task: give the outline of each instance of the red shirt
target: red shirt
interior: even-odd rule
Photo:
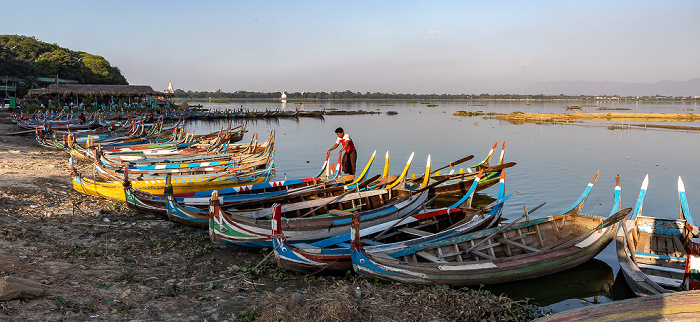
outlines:
[[[336,143],[340,145],[341,147],[344,146],[346,141],[347,141],[347,145],[345,149],[346,154],[347,153],[352,151],[355,150],[355,147],[353,142],[349,134],[343,134],[345,135],[341,138],[337,138],[336,141]]]

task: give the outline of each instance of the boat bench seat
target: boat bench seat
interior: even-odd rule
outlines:
[[[679,287],[682,283],[683,281],[679,279],[677,279],[662,277],[651,275],[647,275],[648,278],[654,282],[662,286],[674,287],[675,288]]]
[[[681,257],[677,257],[664,255],[654,254],[642,252],[634,252],[635,256],[637,257],[641,257],[659,259],[663,259],[667,260],[685,262],[687,258]]]
[[[652,269],[662,271],[673,273],[685,274],[685,270],[684,269],[680,269],[669,267],[660,266],[648,264],[641,263],[637,263],[637,266],[640,268]]]
[[[436,263],[448,263],[448,262],[440,258],[430,254],[424,251],[420,251],[415,254],[430,261]]]

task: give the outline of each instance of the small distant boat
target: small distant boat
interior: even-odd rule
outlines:
[[[618,232],[616,238],[616,250],[622,273],[628,285],[637,296],[646,296],[686,290],[690,287],[683,281],[688,274],[698,276],[698,271],[692,267],[689,262],[693,256],[688,256],[687,251],[690,247],[691,239],[698,240],[699,229],[695,224],[689,210],[682,179],[678,177],[678,191],[680,203],[680,219],[672,219],[642,216],[643,201],[648,185],[648,174],[643,181],[638,198],[630,219],[625,221],[625,225]]]
[[[564,106],[565,110],[580,110],[583,108],[580,106]]]

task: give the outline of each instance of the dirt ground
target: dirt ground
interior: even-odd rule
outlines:
[[[0,321],[117,320],[147,321],[158,320],[194,321],[332,321],[343,320],[382,321],[529,320],[541,314],[536,308],[482,291],[412,286],[378,282],[349,273],[345,276],[308,276],[278,269],[270,252],[215,246],[210,243],[207,232],[185,227],[154,215],[137,213],[125,208],[124,203],[82,195],[72,189],[66,154],[60,151],[42,148],[34,141],[33,135],[7,135],[20,130],[15,124],[3,120],[0,124],[0,266],[0,277],[11,276],[29,279],[42,284],[45,291],[36,298],[0,301]],[[90,164],[78,164],[89,174]]]

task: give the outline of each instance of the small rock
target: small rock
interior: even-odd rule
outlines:
[[[122,299],[128,298],[129,297],[131,293],[131,289],[129,288],[127,288],[127,289],[123,291],[120,297]]]
[[[304,304],[305,300],[303,296],[302,295],[298,293],[295,293],[291,295],[292,300],[296,302],[300,306]]]
[[[285,290],[281,287],[277,287],[274,292],[276,294],[280,294]]]
[[[12,276],[6,276],[1,278],[0,279],[0,301],[6,301],[16,299],[20,299],[33,298],[39,295],[43,292],[44,288],[42,284],[31,280]]]

